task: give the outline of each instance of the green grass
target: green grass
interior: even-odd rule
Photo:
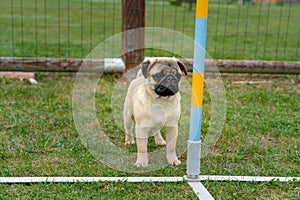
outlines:
[[[13,176],[167,176],[183,176],[186,172],[186,154],[181,155],[182,166],[177,167],[168,166],[164,168],[144,173],[129,173],[115,170],[97,161],[82,144],[74,124],[72,113],[72,93],[74,81],[74,77],[67,74],[38,74],[39,85],[31,85],[25,81],[0,79],[0,176],[8,177]],[[237,76],[223,78],[226,90],[227,108],[226,122],[221,136],[209,155],[203,158],[201,162],[201,173],[213,175],[299,176],[300,146],[299,124],[300,98],[299,87],[292,78],[276,77]],[[101,198],[108,199],[195,199],[196,197],[187,183],[100,183],[50,184],[0,184],[0,199],[97,199]],[[300,182],[280,183],[275,181],[270,183],[210,182],[206,181],[204,184],[216,199],[300,199]],[[96,109],[99,122],[104,131],[115,145],[126,150],[135,151],[135,147],[124,147],[124,132],[113,119],[111,103],[111,98],[116,81],[120,78],[120,74],[106,74],[99,82],[96,98],[97,105]],[[204,141],[209,121],[210,103],[209,94],[205,91],[203,129]],[[234,82],[242,80],[267,80],[261,84],[239,84]],[[149,147],[150,152],[159,148],[154,146],[152,140]],[[190,91],[182,91],[184,97]],[[189,105],[182,105],[183,109]]]
[[[186,183],[175,183],[171,184],[167,183],[123,183],[119,182],[115,183],[109,183],[97,182],[99,183],[94,183],[56,184],[41,184],[19,185],[9,185],[4,187],[0,186],[1,190],[5,189],[4,194],[0,194],[0,198],[3,197],[9,198],[30,199],[129,199],[145,199],[149,200],[154,199],[195,199],[195,196],[191,190]]]
[[[84,57],[98,44],[107,38],[121,31],[121,6],[120,1],[89,1],[71,0],[49,1],[23,0],[3,0],[0,6],[0,19],[1,23],[0,42],[0,55],[12,57]],[[300,46],[299,31],[300,6],[296,4],[280,6],[273,4],[266,5],[257,3],[256,5],[246,4],[240,7],[237,3],[227,4],[223,2],[210,1],[207,36],[207,50],[211,57],[218,59],[243,59],[284,60],[297,61],[300,57],[299,44]],[[146,1],[146,27],[163,27],[181,32],[193,38],[194,34],[195,10],[189,11],[187,5],[179,7],[172,6],[166,1]],[[163,56],[164,52],[150,49],[146,51],[146,56]]]

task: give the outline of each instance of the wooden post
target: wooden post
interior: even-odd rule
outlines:
[[[124,62],[126,67],[126,71],[135,67],[141,63],[144,59],[144,30],[139,28],[145,28],[145,0],[122,0],[122,54],[122,58]],[[133,30],[132,32],[128,30],[136,29],[137,31]]]

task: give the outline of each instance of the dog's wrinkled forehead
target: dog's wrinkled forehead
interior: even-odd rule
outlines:
[[[149,60],[144,62],[141,67],[144,77],[146,78],[150,75],[152,75],[161,71],[170,72],[177,72],[181,73],[182,70],[186,76],[187,72],[186,68],[183,63],[182,63],[176,59],[171,59],[165,58],[163,59],[156,59],[149,61]]]
[[[174,71],[181,71],[177,63],[178,62],[172,61],[167,61],[163,60],[165,61],[158,61],[151,64],[150,63],[150,68],[149,70],[150,74],[154,74],[161,71],[169,72]]]

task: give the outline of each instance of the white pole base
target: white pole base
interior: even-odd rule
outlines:
[[[187,169],[186,173],[187,173],[186,177],[189,179],[197,179],[199,178],[200,170],[201,149],[201,141],[194,141],[188,140],[188,144],[187,159]]]

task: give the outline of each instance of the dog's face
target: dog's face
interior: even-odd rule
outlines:
[[[157,95],[165,97],[175,95],[179,90],[179,86],[181,78],[183,72],[186,76],[187,74],[187,70],[184,64],[177,60],[178,59],[170,58],[161,58],[159,59],[149,60],[142,63],[141,65],[141,69],[144,77],[149,80],[151,90],[153,90]]]

